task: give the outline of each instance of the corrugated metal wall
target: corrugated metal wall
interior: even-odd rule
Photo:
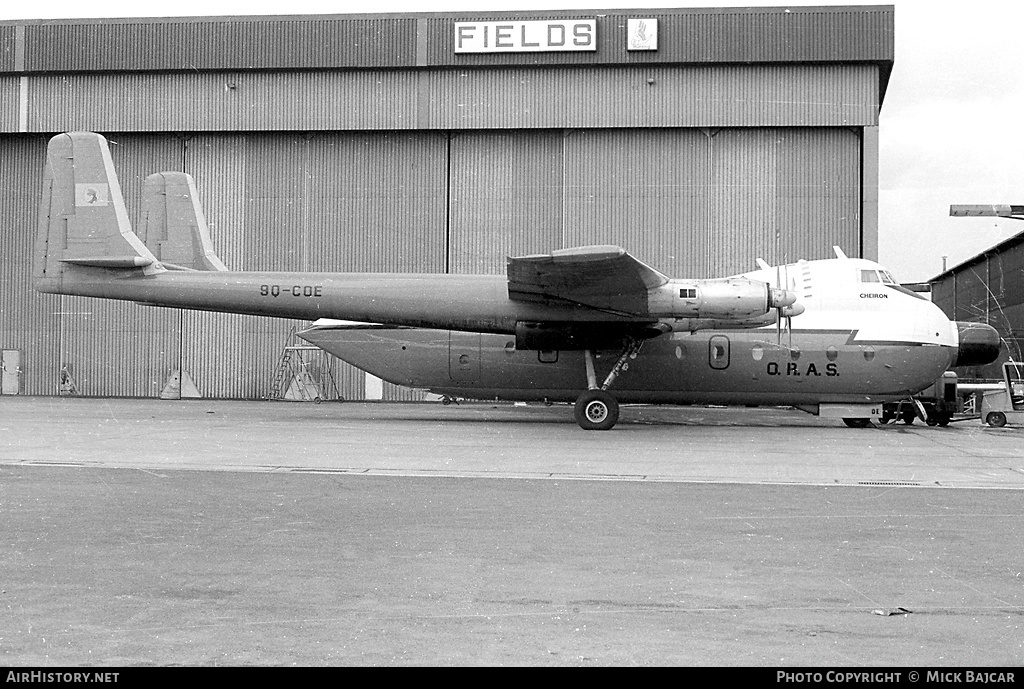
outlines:
[[[712,277],[752,270],[757,256],[772,262],[831,257],[833,244],[856,256],[859,245],[860,215],[860,140],[854,129],[813,129],[720,129],[558,130],[551,132],[462,132],[452,138],[451,264],[453,272],[504,272],[504,256],[549,251],[554,248],[592,244],[616,244],[628,247],[638,258],[673,276]]]
[[[1024,357],[1024,244],[1017,243],[984,255],[952,270],[932,286],[932,299],[951,319],[987,323],[999,331],[1003,344],[1003,349],[998,360],[992,364],[963,370],[962,374],[973,378],[1002,379],[1001,364],[1010,359],[1021,361]]]
[[[562,246],[563,210],[563,131],[545,131],[459,132],[451,139],[451,164],[450,239],[449,262],[451,272],[504,274],[506,256],[545,252]]]
[[[0,132],[19,132],[19,118],[21,110],[21,78],[14,76],[0,76]]]
[[[0,348],[22,350],[21,368],[31,374],[22,376],[22,393],[27,394],[57,394],[59,381],[61,297],[36,293],[31,286],[31,256],[34,248],[40,191],[42,164],[46,148],[46,138],[36,135],[2,136],[0,148]]]
[[[255,131],[515,129],[526,128],[800,126],[868,126],[878,124],[879,97],[878,66],[866,64],[611,67],[597,70],[540,70],[521,67],[488,70],[404,71],[209,72],[42,75],[27,77],[27,131]],[[12,78],[8,89],[0,92],[0,127],[18,131],[18,80]]]
[[[646,129],[642,130],[575,130],[566,135],[566,194],[564,238],[567,246],[594,244],[615,244],[627,247],[639,259],[668,274],[680,276],[699,276],[705,273],[711,246],[707,238],[709,230],[709,194],[712,188],[709,172],[711,146],[707,135],[700,129],[675,130]]]
[[[16,58],[18,47],[18,42],[17,35],[20,29],[15,24],[7,24],[5,25],[0,25],[0,73],[12,72],[18,67]]]
[[[25,69],[29,71],[60,71],[270,69],[388,66],[413,66],[417,44],[415,19],[393,15],[372,17],[248,18],[179,19],[52,22],[26,25]]]
[[[425,14],[340,15],[315,17],[138,19],[23,22],[25,71],[65,71],[255,69],[383,68],[458,66],[601,64],[632,62],[653,63],[843,61],[893,61],[893,6],[857,6],[851,7],[706,8],[586,12],[567,10]],[[508,53],[497,55],[456,54],[453,49],[454,21],[468,21],[587,18],[596,21],[599,51],[579,53]],[[659,20],[659,51],[627,53],[627,17],[651,17]],[[0,25],[0,45],[13,47],[12,25]]]
[[[852,129],[814,129],[626,130],[577,130],[566,138],[566,245],[610,243],[628,246],[637,257],[671,275],[692,277],[714,277],[752,270],[757,256],[770,262],[831,257],[834,244],[856,255],[859,247],[859,216],[860,140]]]
[[[1003,334],[1007,355],[1017,361],[1024,361],[1024,245],[1018,245],[1013,248],[993,256],[990,260],[993,266],[991,272],[997,276],[992,282],[992,305],[989,322]]]

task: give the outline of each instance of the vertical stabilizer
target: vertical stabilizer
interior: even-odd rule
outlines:
[[[229,270],[215,253],[204,212],[199,201],[194,181],[188,174],[180,172],[162,172],[150,175],[145,181],[143,211],[139,236],[148,248],[164,266],[170,269],[183,269],[213,271],[224,271]]]
[[[154,256],[132,231],[116,174],[105,138],[95,133],[75,132],[57,135],[49,142],[47,163],[44,175],[34,269],[35,286],[41,291],[57,291],[62,282],[75,281],[77,267],[120,269],[143,269],[144,273],[163,272]]]

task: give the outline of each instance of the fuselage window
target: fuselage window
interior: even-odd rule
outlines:
[[[830,345],[826,351],[826,356],[829,361],[836,361],[838,354],[838,349],[834,345]]]
[[[685,299],[697,299],[697,292],[696,288],[679,288],[679,297]]]
[[[558,359],[558,350],[538,350],[538,360],[542,363],[557,363]]]
[[[863,353],[865,360],[869,362],[873,360],[875,356],[875,351],[872,347],[868,346],[864,348]]]

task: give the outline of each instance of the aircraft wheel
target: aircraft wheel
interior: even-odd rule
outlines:
[[[869,426],[871,422],[869,418],[843,418],[843,422],[850,428],[865,428]]]
[[[619,412],[619,406],[615,399],[608,393],[602,390],[588,390],[577,399],[574,411],[575,420],[580,427],[586,430],[610,430],[618,420]]]
[[[997,428],[1005,426],[1007,420],[1005,414],[1001,412],[995,411],[987,414],[985,420],[988,425]]]

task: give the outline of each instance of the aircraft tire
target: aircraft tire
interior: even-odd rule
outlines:
[[[843,418],[844,424],[851,428],[865,428],[869,426],[871,422],[869,418]]]
[[[619,405],[612,395],[602,390],[588,390],[579,396],[575,404],[574,413],[575,419],[578,425],[585,430],[610,430],[616,423],[619,416]]]
[[[995,411],[987,414],[985,418],[986,425],[999,428],[1005,426],[1007,420],[1005,414],[1001,412]]]

